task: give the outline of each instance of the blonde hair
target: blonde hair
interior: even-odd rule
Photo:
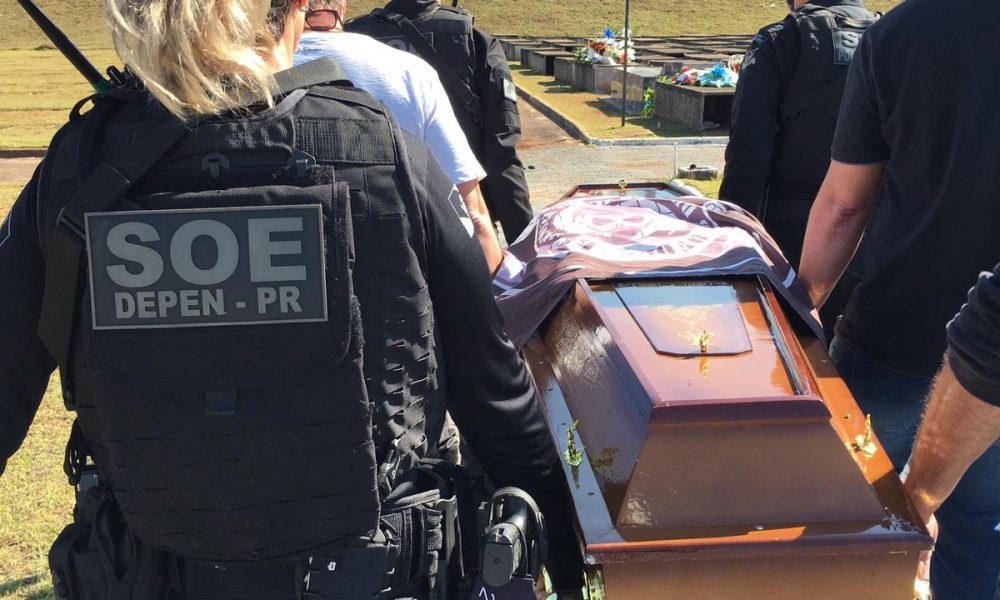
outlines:
[[[329,9],[338,10],[342,19],[345,17],[344,13],[346,9],[346,0],[313,0],[310,4],[311,8],[322,9]]]
[[[223,113],[239,109],[255,102],[264,101],[273,106],[274,78],[263,57],[282,35],[285,20],[292,7],[292,0],[105,0],[105,12],[119,56],[140,78],[151,93],[172,113],[182,118]]]

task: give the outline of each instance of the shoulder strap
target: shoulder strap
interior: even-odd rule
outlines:
[[[82,183],[75,194],[60,211],[55,228],[48,241],[45,282],[38,333],[42,342],[63,370],[63,396],[68,408],[74,407],[69,370],[70,346],[78,301],[86,235],[84,217],[85,213],[107,211],[120,201],[137,181],[178,143],[190,129],[188,124],[165,112],[163,118],[153,126],[143,145],[125,159],[114,164],[109,161],[102,162]],[[324,58],[276,74],[277,88],[275,95],[284,95],[294,90],[310,88],[325,83],[349,83],[349,77],[334,59]],[[135,94],[124,95],[113,92],[99,100],[103,106],[94,108],[98,114],[91,117],[103,119],[121,103],[135,99]],[[96,141],[96,131],[86,139],[81,139],[81,144],[90,144]]]
[[[328,83],[350,83],[348,75],[339,64],[331,57],[327,56],[274,74],[278,85],[278,91],[276,95],[283,95],[298,89],[306,89],[318,85]]]
[[[780,104],[780,115],[782,120],[792,119],[810,108],[820,105],[842,93],[843,89],[846,84],[848,69],[844,67],[838,74],[816,89],[799,97]]]
[[[63,397],[68,409],[75,407],[69,370],[70,348],[80,289],[80,277],[83,266],[85,239],[84,215],[88,212],[98,212],[107,210],[119,201],[136,182],[189,131],[188,125],[169,114],[165,119],[155,126],[146,138],[146,143],[129,156],[129,160],[116,165],[106,162],[101,163],[81,185],[72,199],[60,210],[54,231],[50,235],[46,260],[45,283],[38,332],[39,337],[62,370]]]
[[[879,15],[875,14],[873,19],[864,19],[849,17],[825,7],[810,4],[806,4],[793,12],[798,26],[806,31],[817,31],[841,29],[865,30],[878,20]]]
[[[398,13],[381,10],[377,10],[372,13],[378,18],[399,28],[409,43],[413,45],[419,55],[434,67],[446,88],[449,95],[454,97],[459,103],[461,107],[473,120],[476,124],[481,126],[485,119],[486,112],[481,100],[466,83],[453,71],[451,67],[409,19]]]

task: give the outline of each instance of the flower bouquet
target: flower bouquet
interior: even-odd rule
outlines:
[[[612,28],[606,28],[603,33],[596,36],[588,42],[588,46],[578,49],[574,54],[577,63],[595,65],[599,64],[606,65],[616,65],[622,62],[627,52],[627,58],[630,62],[634,60],[635,54],[630,40],[631,34],[627,30],[616,34]]]
[[[665,78],[665,82],[680,85],[723,88],[736,86],[739,78],[738,71],[727,65],[718,64],[708,69],[701,69],[689,67],[684,67],[675,76]]]

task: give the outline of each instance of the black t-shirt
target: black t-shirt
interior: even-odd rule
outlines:
[[[969,291],[968,302],[948,326],[948,348],[949,362],[958,381],[974,396],[994,406],[1000,406],[1000,263],[992,273],[982,273],[974,287]]]
[[[946,344],[945,325],[958,310],[975,275],[1000,261],[1000,132],[1000,111],[993,105],[1000,94],[1000,5],[996,0],[907,0],[867,31],[853,59],[832,149],[833,160],[850,164],[885,163],[880,208],[867,232],[865,262],[866,279],[855,291],[838,330],[851,344],[883,365],[909,373],[927,375],[938,369]]]

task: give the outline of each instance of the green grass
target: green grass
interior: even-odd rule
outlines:
[[[477,25],[490,32],[548,36],[589,35],[608,26],[619,29],[623,27],[624,1],[590,0],[461,0],[459,4],[477,16]],[[633,3],[631,28],[636,35],[668,35],[683,34],[752,33],[767,24],[781,19],[788,10],[783,0],[646,0]],[[80,45],[89,48],[110,46],[110,39],[101,22],[101,0],[35,0]],[[34,48],[47,42],[13,0],[0,0],[0,48]],[[348,0],[348,16],[359,15],[384,4],[383,0]],[[898,4],[900,0],[869,0],[868,5],[871,9],[885,11]]]
[[[716,179],[704,181],[705,180],[681,179],[680,181],[697,189],[708,198],[718,199],[719,195],[719,191],[722,181],[721,177]]]
[[[50,44],[14,0],[0,0],[0,149],[46,147],[74,102],[90,92],[88,85]],[[579,0],[571,3],[560,0],[464,0],[461,4],[477,16],[477,25],[490,32],[554,36],[588,36],[608,25],[620,30],[623,20],[621,3],[598,0]],[[779,20],[786,12],[784,3],[737,0],[647,0],[634,3],[632,29],[635,35],[749,33],[772,21]],[[100,69],[118,62],[102,17],[101,0],[35,0]],[[617,130],[606,123],[613,121],[613,109],[598,105],[594,97],[583,100],[590,103],[580,116],[588,130],[597,137],[629,137],[672,134],[669,124],[659,131],[655,120],[632,120],[626,128]],[[381,4],[383,0],[358,0],[348,4],[349,15],[360,15]],[[887,10],[899,0],[872,0],[869,4],[873,9]],[[546,92],[554,94],[562,91],[550,85]],[[572,102],[571,96],[567,95],[558,101]]]
[[[20,183],[15,183],[11,184],[0,184],[0,223],[3,219],[6,216],[17,197],[20,193],[24,185]]]
[[[0,148],[39,148],[47,146],[51,138],[61,125],[66,122],[70,109],[76,101],[90,94],[92,90],[82,76],[78,75],[59,52],[49,49],[37,50],[0,50]],[[106,65],[118,61],[113,50],[99,49],[87,52],[96,64]]]
[[[62,471],[63,448],[69,432],[71,416],[63,406],[55,377],[47,392],[27,438],[20,450],[9,462],[6,472],[0,480],[0,598],[39,600],[53,598],[47,566],[47,553],[53,541],[63,527],[71,521],[73,493]],[[0,189],[0,194],[6,195],[7,190]]]

